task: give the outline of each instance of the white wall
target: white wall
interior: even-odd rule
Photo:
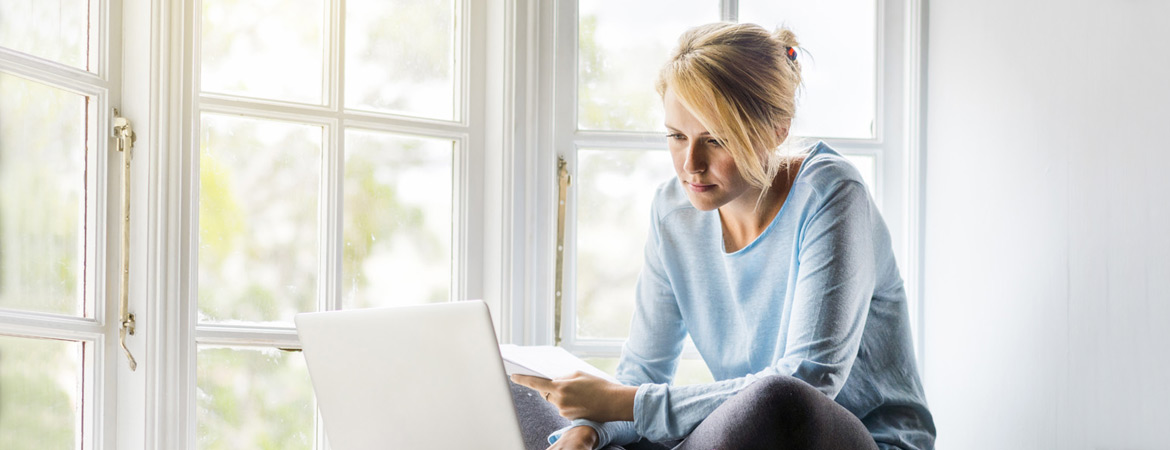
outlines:
[[[925,259],[925,380],[927,393],[939,430],[939,449],[1170,449],[1170,35],[1170,1],[1002,0],[930,1],[928,15]]]

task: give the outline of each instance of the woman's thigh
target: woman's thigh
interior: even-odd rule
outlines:
[[[843,407],[800,379],[786,376],[774,376],[760,379],[724,403],[710,415],[676,448],[680,450],[749,449],[753,448],[827,450],[846,449],[852,450],[863,449],[877,450],[876,443],[859,419]]]
[[[524,386],[509,382],[513,400],[525,444],[526,450],[542,450],[547,449],[549,445],[547,438],[551,433],[569,424],[569,422],[558,414],[556,409],[535,391]]]

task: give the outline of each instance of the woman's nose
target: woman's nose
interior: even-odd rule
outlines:
[[[706,167],[706,163],[699,151],[696,148],[696,144],[690,144],[687,149],[686,156],[684,163],[684,169],[687,173],[696,174],[705,172]]]

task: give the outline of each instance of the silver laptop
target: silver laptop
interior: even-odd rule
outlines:
[[[524,449],[524,445],[487,306],[479,300],[441,304],[297,314],[294,318],[330,446],[335,450],[394,449]]]

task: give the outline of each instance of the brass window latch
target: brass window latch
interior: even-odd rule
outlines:
[[[558,199],[556,244],[554,318],[554,344],[559,346],[562,340],[562,319],[564,256],[567,197],[571,180],[571,176],[568,170],[568,165],[564,157],[558,157]]]
[[[122,156],[123,167],[121,256],[120,306],[119,338],[120,344],[125,353],[131,371],[136,370],[137,363],[126,344],[126,334],[135,335],[135,315],[129,312],[128,296],[129,286],[130,254],[130,190],[132,149],[136,138],[130,121],[121,115],[115,107],[114,114],[113,137],[116,141],[116,149]]]

